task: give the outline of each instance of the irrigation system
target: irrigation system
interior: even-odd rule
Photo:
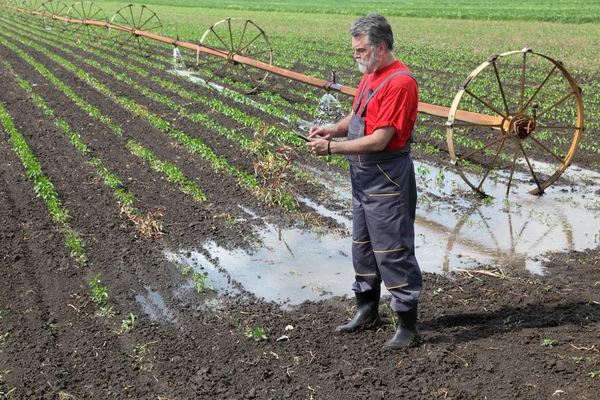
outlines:
[[[558,179],[571,162],[578,146],[584,127],[584,115],[581,91],[573,78],[560,61],[525,48],[492,56],[482,63],[460,84],[450,108],[419,102],[419,112],[448,119],[445,125],[449,154],[459,174],[472,189],[485,196],[485,183],[497,178],[499,170],[510,171],[506,179],[508,196],[516,167],[520,165],[530,172],[535,187],[529,193],[540,194]],[[8,0],[3,6],[13,11],[31,14],[42,18],[46,27],[56,27],[58,23],[80,36],[86,35],[114,41],[119,48],[135,48],[144,56],[153,55],[160,42],[196,53],[195,67],[217,74],[234,67],[247,77],[254,91],[263,84],[270,73],[310,85],[351,96],[356,94],[357,88],[338,84],[334,73],[331,81],[322,80],[272,65],[273,53],[268,38],[263,30],[250,20],[227,18],[212,25],[204,34],[198,44],[162,36],[163,25],[157,15],[144,5],[129,5],[120,9],[109,19],[99,6],[92,2],[78,2],[68,6],[58,0],[42,2],[35,0]],[[534,148],[549,161],[534,161],[529,155]],[[492,82],[495,100],[488,100],[490,88],[481,81]],[[503,68],[511,68],[514,72],[508,75],[513,81],[507,81]],[[542,77],[531,83],[530,76],[540,72]],[[552,140],[562,145],[552,145]]]

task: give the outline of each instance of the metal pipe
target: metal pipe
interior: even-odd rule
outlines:
[[[140,30],[98,21],[70,19],[38,11],[34,11],[10,6],[5,6],[15,10],[43,16],[66,22],[68,23],[90,25],[128,32],[135,36],[140,36],[175,46],[231,60],[235,62],[247,65],[281,76],[285,77],[330,91],[334,91],[351,96],[356,94],[357,88],[351,87],[312,77],[278,67],[237,54],[232,54],[220,51],[204,46],[173,39]],[[456,110],[455,120],[489,126],[499,125],[503,123],[503,118],[465,111]],[[426,103],[419,102],[418,111],[431,115],[448,118],[450,113],[450,108]]]

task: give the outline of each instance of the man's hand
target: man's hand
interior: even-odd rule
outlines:
[[[327,155],[328,153],[328,146],[330,146],[330,141],[326,139],[321,138],[321,139],[312,138],[305,144],[310,147],[311,147],[314,154],[318,156]]]
[[[311,126],[309,137],[308,135],[309,140],[316,138],[318,136],[322,138],[322,139],[331,140],[333,137],[333,132],[331,128],[332,127],[314,126],[312,128]]]

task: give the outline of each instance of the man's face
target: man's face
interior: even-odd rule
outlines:
[[[377,48],[375,48],[367,42],[367,35],[362,35],[360,36],[352,38],[352,48],[354,51],[354,57],[358,64],[360,72],[365,73],[370,73],[375,72],[381,60],[381,59],[377,54]]]

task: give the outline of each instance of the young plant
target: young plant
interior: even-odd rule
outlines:
[[[117,333],[123,333],[128,332],[134,329],[136,317],[133,313],[129,312],[128,317],[130,318],[122,320],[121,330]]]
[[[99,277],[100,274],[98,274],[89,282],[89,286],[91,290],[91,300],[99,306],[101,307],[105,306],[106,299],[108,299],[109,295],[107,291],[107,286],[102,286]]]
[[[252,339],[256,341],[262,341],[267,340],[267,337],[265,333],[264,334],[264,329],[258,327],[253,330],[251,328],[247,327],[246,326],[244,335],[248,338]]]
[[[541,345],[541,347],[553,347],[554,344],[556,344],[556,341],[552,339],[544,339]]]
[[[214,290],[214,288],[209,284],[209,280],[208,275],[203,274],[199,272],[195,272],[192,277],[194,285],[195,290],[199,293],[203,292],[207,289]]]

